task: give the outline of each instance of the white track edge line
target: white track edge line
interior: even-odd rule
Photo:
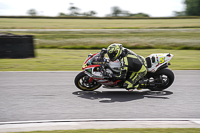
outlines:
[[[18,121],[4,122],[0,122],[0,125],[13,124],[23,124],[38,123],[52,123],[67,122],[94,122],[109,121],[189,121],[193,122],[197,124],[200,124],[200,118],[156,118],[154,119],[73,119],[57,120],[46,120],[30,121]]]

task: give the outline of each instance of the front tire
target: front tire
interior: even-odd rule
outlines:
[[[166,89],[171,86],[174,80],[174,73],[168,68],[164,69],[162,69],[153,74],[150,74],[149,78],[150,80],[153,79],[155,84],[155,86],[151,87],[152,86],[148,87],[151,91],[161,91],[165,89]]]
[[[100,84],[94,80],[90,83],[89,82],[90,77],[83,72],[81,72],[75,77],[74,82],[77,88],[78,88],[83,91],[92,91],[97,89],[102,86],[100,85],[102,84]]]

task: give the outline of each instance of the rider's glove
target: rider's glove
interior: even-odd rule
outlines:
[[[102,49],[100,53],[101,58],[103,58],[106,53],[107,53],[107,49],[103,48]]]
[[[107,53],[107,49],[103,48],[101,49],[101,53],[105,53],[103,54]]]

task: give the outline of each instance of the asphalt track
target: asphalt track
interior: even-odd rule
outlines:
[[[200,70],[189,70],[185,71],[179,70],[175,70],[175,83],[162,94],[164,95],[156,95],[151,93],[147,90],[129,92],[121,89],[109,89],[101,88],[93,92],[84,92],[77,89],[74,84],[74,77],[80,72],[0,72],[0,125],[16,123],[28,123],[31,121],[36,123],[40,122],[42,123],[46,121],[53,122],[63,122],[70,121],[72,122],[67,124],[77,125],[73,121],[79,121],[87,120],[91,121],[100,120],[105,120],[110,122],[118,120],[131,120],[133,123],[136,119],[142,121],[144,126],[145,121],[153,120],[157,121],[160,120],[171,121],[171,125],[173,125],[173,120],[180,120],[184,123],[187,120],[195,121],[198,123],[197,127],[199,127],[200,111]]]

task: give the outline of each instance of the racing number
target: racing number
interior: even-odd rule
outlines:
[[[160,59],[160,63],[164,63],[165,61],[165,57],[161,57]]]

